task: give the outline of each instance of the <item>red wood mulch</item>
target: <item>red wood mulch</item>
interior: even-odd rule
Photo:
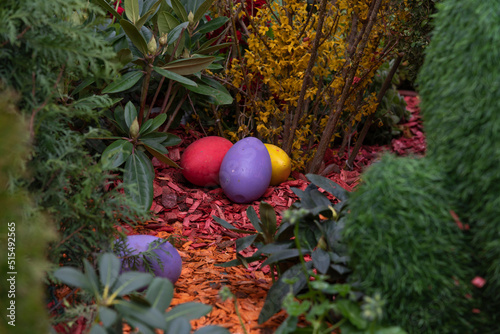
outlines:
[[[172,306],[191,301],[201,302],[213,306],[212,312],[208,316],[192,321],[193,328],[197,328],[210,324],[216,324],[224,327],[234,334],[243,333],[232,299],[222,302],[217,293],[223,286],[227,286],[236,297],[238,306],[247,333],[272,333],[287,316],[282,311],[263,324],[258,324],[257,320],[271,282],[269,267],[261,267],[259,262],[251,263],[249,268],[239,267],[222,268],[215,265],[235,259],[234,241],[240,236],[216,224],[211,216],[217,216],[243,229],[254,230],[246,215],[247,206],[252,204],[258,213],[259,201],[265,201],[274,207],[280,222],[280,213],[287,209],[297,199],[291,190],[292,186],[304,190],[308,183],[303,174],[293,173],[289,181],[275,187],[270,187],[260,200],[249,204],[235,204],[226,197],[220,188],[205,188],[194,186],[186,181],[179,170],[166,166],[155,160],[156,177],[154,181],[154,201],[152,206],[157,218],[139,225],[135,230],[128,229],[127,234],[148,234],[171,240],[177,248],[183,260],[182,274],[175,285],[175,293]],[[376,146],[363,146],[354,164],[354,170],[328,174],[327,177],[351,192],[358,183],[360,172],[384,150],[389,150],[401,155],[412,153],[421,154],[425,153],[425,144],[418,107],[418,98],[414,92],[401,92],[412,115],[409,121],[400,125],[403,130],[403,137],[392,140],[392,144],[384,147]],[[203,136],[199,132],[185,130],[175,132],[184,140],[179,146],[170,149],[170,158],[178,163],[183,150],[193,141]],[[342,166],[342,161],[330,150],[325,157],[327,164],[332,163]]]

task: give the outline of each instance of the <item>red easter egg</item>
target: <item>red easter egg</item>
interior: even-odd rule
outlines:
[[[208,136],[195,141],[186,148],[182,154],[180,164],[182,168],[182,173],[187,180],[192,183],[199,186],[214,186],[219,184],[219,172],[222,161],[226,153],[233,145],[230,141],[222,137],[214,136]]]

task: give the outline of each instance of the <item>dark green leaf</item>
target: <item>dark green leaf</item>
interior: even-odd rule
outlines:
[[[152,327],[138,319],[137,319],[130,315],[126,315],[123,317],[125,322],[130,325],[133,329],[137,329],[133,331],[139,333],[144,334],[156,334],[156,331]]]
[[[117,106],[114,111],[114,118],[115,122],[119,129],[124,135],[128,135],[129,129],[126,124],[124,115],[124,111],[122,107],[121,106]]]
[[[239,252],[245,249],[252,244],[258,235],[259,234],[256,234],[252,235],[240,238],[236,240],[236,251]]]
[[[130,100],[125,106],[124,111],[124,119],[128,130],[131,126],[134,121],[137,117],[137,111],[134,105]]]
[[[200,21],[203,17],[205,13],[209,10],[214,0],[205,0],[196,10],[193,14],[194,14],[194,16],[193,21],[196,22]]]
[[[232,96],[220,91],[208,86],[203,85],[199,85],[196,87],[184,85],[183,86],[189,90],[202,95],[210,96],[215,99],[214,100],[217,105],[231,104],[233,100]]]
[[[93,323],[92,327],[89,333],[90,334],[108,334],[108,332],[103,327],[98,324]]]
[[[149,132],[155,131],[156,130],[164,123],[167,118],[167,115],[165,114],[161,114],[157,116],[153,119],[153,121],[151,129],[149,129]]]
[[[201,48],[201,46],[199,50],[197,50],[198,55],[199,54],[204,55],[209,54],[216,51],[221,49],[230,47],[233,44],[229,42],[227,43],[223,43],[206,47],[205,48]],[[218,64],[212,64],[208,67],[206,68],[211,69],[215,69],[214,67],[218,67],[216,68],[217,70],[220,66],[221,69],[223,67]]]
[[[296,333],[298,321],[298,317],[289,315],[281,324],[274,333],[275,334],[289,334]]]
[[[306,174],[306,176],[312,183],[328,192],[337,198],[341,201],[343,201],[347,199],[347,194],[346,190],[339,185],[327,178],[319,175],[313,174]]]
[[[165,330],[164,334],[190,334],[191,332],[191,326],[188,320],[184,318],[180,317],[182,318],[176,318],[168,322],[166,327]]]
[[[204,34],[211,32],[216,30],[225,24],[229,19],[228,17],[224,16],[220,16],[220,17],[213,19],[202,25],[195,31],[195,33]],[[212,0],[207,0],[210,1],[214,1]]]
[[[208,314],[212,310],[211,306],[200,303],[194,302],[188,302],[178,305],[173,308],[167,313],[165,318],[167,322],[168,322],[176,318],[181,317],[188,319],[186,320],[191,320],[199,318]]]
[[[171,0],[172,9],[173,9],[175,13],[181,21],[186,22],[188,21],[188,15],[182,3],[178,0]]]
[[[155,2],[149,10],[140,17],[140,19],[135,22],[136,27],[139,29],[144,25],[151,15],[154,15],[157,10],[162,2],[164,0],[159,0]]]
[[[141,52],[144,57],[148,54],[147,42],[141,34],[137,27],[133,24],[126,20],[123,19],[119,22],[122,27],[125,33],[129,38],[132,42],[135,47]]]
[[[124,163],[132,153],[133,147],[131,143],[126,140],[121,139],[115,141],[106,148],[102,154],[101,159],[102,163],[105,168],[116,168]]]
[[[232,231],[240,233],[251,234],[255,234],[255,232],[253,231],[242,230],[235,227],[224,220],[218,217],[212,215],[212,218],[214,218],[214,220],[222,226]]]
[[[168,150],[165,147],[158,143],[154,141],[151,141],[147,143],[145,142],[141,142],[144,146],[148,146],[149,148],[154,150],[161,154],[165,155],[168,154]]]
[[[146,298],[151,304],[155,308],[162,312],[166,310],[170,304],[173,297],[174,292],[172,283],[167,279],[155,277],[149,286],[146,292]]]
[[[140,15],[139,3],[138,0],[123,0],[124,2],[124,11],[127,17],[135,24],[138,19],[139,19]]]
[[[112,292],[117,294],[117,296],[123,296],[146,286],[151,282],[153,278],[151,274],[147,273],[131,271],[123,273],[119,276],[117,282],[113,288]]]
[[[167,132],[168,137],[160,143],[164,146],[167,147],[168,147],[177,145],[181,143],[182,141],[178,136],[168,133]]]
[[[282,309],[282,302],[285,297],[291,290],[295,295],[306,285],[308,278],[304,273],[302,268],[302,264],[298,263],[290,268],[281,275],[278,281],[273,284],[269,290],[264,304],[259,315],[258,323],[262,324],[279,311]],[[291,286],[283,281],[289,279],[296,279],[295,283],[291,285]],[[306,263],[307,269],[311,269],[312,265],[311,261]]]
[[[118,315],[116,311],[107,307],[101,306],[99,308],[99,320],[102,321],[102,322],[105,327],[109,327],[115,323],[118,317]]]
[[[91,285],[89,281],[82,272],[72,267],[62,267],[57,270],[54,274],[54,278],[55,277],[63,283],[73,287],[81,288],[88,291],[91,289]]]
[[[168,165],[176,168],[180,168],[181,167],[169,158],[160,152],[148,145],[143,146],[146,148],[148,152],[158,159],[160,161]]]
[[[151,133],[152,131],[149,129],[152,127],[153,123],[153,119],[147,119],[142,125],[139,132],[139,136]]]
[[[274,253],[266,259],[262,265],[263,266],[281,261],[290,259],[294,259],[298,257],[299,253],[298,249],[284,249],[286,250],[279,251]],[[303,252],[304,254],[304,249]]]
[[[230,332],[226,329],[220,326],[211,325],[207,325],[195,331],[193,334],[230,334]]]
[[[144,153],[136,149],[135,152],[126,160],[123,182],[128,185],[135,187],[136,191],[130,193],[131,198],[142,205],[144,209],[149,210],[151,206],[153,198],[153,181],[154,175],[152,169],[152,163]]]
[[[95,0],[97,4],[98,4],[105,9],[105,11],[110,13],[118,20],[122,19],[121,18],[121,15],[115,10],[113,6],[109,5],[107,1],[105,0]]]
[[[197,83],[192,80],[171,71],[166,70],[158,67],[154,67],[154,71],[163,76],[167,78],[178,82],[189,86],[197,86]]]
[[[70,95],[73,96],[76,94],[77,94],[85,88],[89,86],[91,84],[95,82],[95,79],[91,77],[90,77],[83,79],[81,83],[72,91]]]
[[[197,57],[182,59],[170,62],[161,68],[170,71],[180,75],[190,75],[201,71],[202,70],[207,68],[215,59],[215,57],[209,56],[205,56],[201,57]]]
[[[156,309],[151,307],[147,307],[130,302],[123,300],[119,300],[115,305],[116,310],[122,314],[138,320],[143,323],[156,328],[163,328],[166,324],[162,313]]]
[[[330,257],[328,253],[324,250],[320,248],[318,248],[312,252],[311,257],[315,268],[322,274],[326,274],[330,264]]]
[[[158,25],[159,33],[160,37],[164,36],[164,35],[169,33],[172,29],[180,24],[180,22],[171,14],[165,11],[161,11],[158,15],[157,23]]]
[[[121,267],[121,261],[114,254],[110,253],[104,253],[99,260],[99,271],[100,281],[102,285],[106,287],[111,288],[114,283],[119,275]]]
[[[95,271],[93,267],[88,260],[84,259],[83,262],[84,272],[87,279],[90,285],[90,292],[94,294],[96,297],[99,293],[99,282]]]
[[[121,92],[131,88],[143,77],[143,73],[140,71],[132,71],[123,75],[118,79],[110,84],[105,88],[102,91],[103,94],[107,94]]]
[[[169,136],[169,134],[160,132],[154,132],[141,136],[141,138],[140,139],[146,142],[151,142],[153,141],[157,143],[161,143],[166,140]]]
[[[168,33],[168,37],[167,44],[170,45],[177,41],[177,40],[181,35],[186,28],[188,27],[189,23],[190,22],[183,22],[175,27]]]
[[[290,249],[295,246],[295,242],[292,240],[287,240],[289,241],[281,242],[274,242],[270,244],[267,244],[263,246],[258,249],[258,253],[266,254],[270,254],[278,252],[285,250]]]
[[[248,206],[247,211],[246,209],[247,217],[250,221],[255,229],[260,233],[263,233],[262,224],[253,206]]]
[[[276,232],[277,226],[276,214],[273,207],[269,204],[263,201],[259,204],[259,208],[261,219],[262,229],[265,237],[267,241],[272,241]]]

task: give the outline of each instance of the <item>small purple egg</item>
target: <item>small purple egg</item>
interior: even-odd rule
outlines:
[[[180,276],[182,267],[182,261],[178,252],[169,242],[161,243],[161,246],[153,251],[153,252],[157,254],[163,266],[163,270],[154,258],[149,259],[152,264],[151,266],[155,275],[161,277],[169,279],[172,283],[172,284],[176,282]],[[150,243],[156,240],[161,240],[163,239],[150,235],[130,235],[125,240],[127,248],[132,249],[131,255],[135,255],[141,252],[147,251]],[[142,263],[142,259],[137,262],[137,270],[143,272],[147,272]],[[128,268],[126,264],[122,262],[122,271],[131,271],[133,268]]]
[[[248,203],[256,200],[263,195],[269,186],[272,174],[272,166],[269,153],[265,145],[258,139],[254,137],[247,137],[235,143],[227,152],[222,161],[219,174],[220,185],[228,198],[237,203]]]

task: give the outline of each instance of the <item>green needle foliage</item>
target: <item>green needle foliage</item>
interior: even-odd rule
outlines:
[[[101,9],[83,0],[57,1],[23,1],[5,0],[0,5],[0,80],[5,86],[14,90],[19,94],[18,108],[29,120],[29,138],[34,146],[28,166],[31,177],[19,179],[18,186],[29,190],[37,206],[42,210],[51,214],[59,233],[58,238],[50,247],[49,258],[55,263],[70,261],[76,266],[81,266],[83,257],[88,257],[111,241],[116,233],[114,225],[120,221],[135,221],[146,214],[137,204],[124,198],[119,189],[109,190],[105,187],[113,178],[91,153],[86,138],[100,134],[91,125],[97,126],[102,112],[116,102],[105,96],[80,96],[71,93],[78,80],[88,78],[102,79],[111,78],[115,71],[113,60],[115,53],[96,32],[94,22],[86,20]]]
[[[366,291],[380,291],[387,299],[388,319],[401,325],[411,333],[498,333],[500,297],[500,226],[497,222],[500,215],[500,175],[498,167],[500,160],[500,122],[498,117],[500,77],[498,61],[500,57],[500,23],[498,16],[500,1],[445,1],[438,4],[433,35],[419,79],[428,148],[427,156],[421,160],[385,158],[378,164],[372,166],[364,176],[364,183],[350,198],[351,211],[344,231],[350,252],[354,278],[358,279]],[[471,285],[475,277],[485,278],[485,285]]]
[[[468,266],[470,258],[462,231],[458,228],[449,212],[451,208],[448,203],[450,195],[439,186],[443,181],[442,176],[436,168],[425,159],[400,159],[387,155],[378,163],[367,170],[363,175],[364,183],[349,197],[350,211],[344,231],[344,235],[348,245],[353,271],[351,279],[361,283],[362,291],[368,294],[381,293],[387,300],[386,310],[389,322],[399,324],[410,333],[470,333],[470,327],[463,315],[470,312],[471,304],[464,296],[469,292],[467,283],[473,273]]]
[[[438,23],[427,55],[428,59],[420,75],[423,114],[428,134],[428,158],[436,161],[445,175],[445,186],[453,195],[452,206],[462,223],[469,225],[472,238],[470,243],[473,247],[475,275],[486,278],[486,285],[477,293],[483,293],[482,302],[475,306],[481,310],[482,320],[491,325],[499,322],[500,292],[500,225],[497,220],[500,215],[500,123],[499,119],[500,101],[500,67],[498,61],[500,57],[500,22],[497,15],[500,10],[500,1],[448,1],[441,5],[436,19]],[[486,333],[487,329],[482,328],[481,333]]]

